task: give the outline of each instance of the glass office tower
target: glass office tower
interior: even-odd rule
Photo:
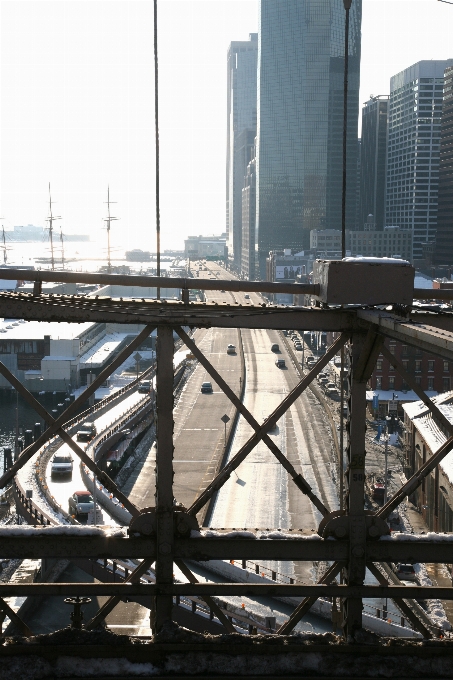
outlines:
[[[376,96],[367,101],[362,109],[361,167],[360,168],[360,202],[358,224],[358,229],[362,230],[371,213],[374,218],[375,229],[382,231],[385,225],[385,202],[387,147],[387,132],[388,96]]]
[[[441,124],[438,205],[436,242],[434,260],[434,264],[453,266],[453,66],[445,69],[444,79],[443,102]]]
[[[265,271],[265,258],[270,250],[288,248],[301,250],[309,247],[309,237],[311,229],[341,229],[344,32],[345,9],[341,0],[260,0],[258,54],[257,186],[256,248],[262,277]],[[350,16],[348,124],[348,140],[347,229],[355,226],[359,76],[360,72],[361,0],[353,0]]]
[[[258,37],[257,33],[250,33],[248,41],[232,41],[228,49],[227,97],[227,152],[226,175],[226,227],[228,239],[228,251],[230,262],[240,271],[242,244],[242,191],[248,164],[253,157],[256,132],[257,98],[256,94]]]
[[[386,224],[412,230],[413,236],[413,257],[415,261],[424,257],[424,247],[435,242],[437,221],[439,177],[439,148],[441,133],[441,124],[444,76],[445,69],[453,64],[453,59],[420,61],[391,78],[388,120],[388,141],[386,187]]]

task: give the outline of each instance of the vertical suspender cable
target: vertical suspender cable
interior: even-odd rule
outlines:
[[[346,199],[347,177],[347,132],[348,110],[348,78],[349,56],[349,11],[353,0],[343,0],[345,11],[344,64],[344,85],[343,120],[343,163],[342,186],[342,213],[341,218],[342,240],[342,258],[346,257]],[[339,479],[340,483],[339,494],[340,511],[344,509],[344,347],[342,347],[341,352],[340,385],[340,440]]]
[[[158,45],[157,40],[158,36],[157,29],[157,0],[154,0],[154,80],[155,94],[154,98],[155,108],[155,171],[156,177],[155,182],[156,196],[155,200],[156,210],[156,237],[157,277],[161,277],[160,256],[161,252],[160,233],[160,183],[159,168],[160,164],[159,151],[159,110],[158,106],[159,102],[158,97]],[[158,287],[156,293],[157,300],[160,298],[160,287]]]

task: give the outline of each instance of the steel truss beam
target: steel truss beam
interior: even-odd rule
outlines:
[[[145,596],[163,597],[171,599],[175,596],[214,597],[224,595],[255,596],[316,597],[338,597],[359,599],[376,598],[394,598],[415,599],[421,597],[421,588],[417,586],[370,586],[366,585],[356,586],[339,585],[275,584],[211,583],[184,584],[124,583],[91,583],[64,583],[0,584],[0,597],[39,595],[54,596],[70,595],[115,596],[126,599],[130,596]],[[429,588],[430,598],[434,599],[453,600],[453,588],[432,586]]]
[[[173,556],[177,559],[200,561],[242,559],[260,562],[276,554],[281,561],[311,562],[316,561],[347,561],[350,542],[346,540],[298,540],[296,531],[293,538],[260,540],[258,534],[257,539],[237,538],[175,538]],[[96,559],[118,559],[133,558],[156,561],[156,539],[143,537],[119,538],[115,537],[72,535],[46,535],[47,529],[27,527],[27,536],[20,536],[20,529],[10,536],[0,533],[0,554],[12,558],[22,559],[27,558],[39,559],[49,557],[73,559],[80,557]],[[369,540],[366,544],[366,560],[372,562],[410,562],[453,563],[453,541],[443,541],[435,542],[426,540],[426,536],[412,536],[410,540]]]
[[[343,631],[350,636],[362,623],[362,598],[388,597],[406,600],[423,597],[453,599],[452,588],[425,588],[391,585],[364,586],[364,576],[366,564],[391,561],[436,562],[453,562],[453,543],[418,540],[371,540],[367,533],[363,502],[365,459],[364,409],[366,384],[380,350],[384,334],[453,360],[453,315],[439,316],[413,313],[411,320],[377,310],[360,309],[282,308],[246,305],[188,304],[186,292],[191,286],[208,290],[250,290],[274,292],[275,284],[188,280],[153,281],[148,277],[128,277],[124,282],[113,274],[108,284],[179,287],[183,290],[183,303],[74,296],[45,296],[40,293],[40,283],[48,273],[32,273],[37,287],[34,295],[18,294],[0,294],[0,315],[24,319],[71,321],[114,321],[124,323],[147,323],[146,328],[60,417],[54,420],[6,368],[0,365],[0,371],[50,425],[39,440],[26,449],[10,471],[0,479],[0,487],[4,486],[24,463],[54,434],[59,434],[83,460],[84,453],[62,428],[81,403],[133,352],[154,327],[158,326],[157,401],[158,447],[156,461],[156,536],[120,538],[103,536],[51,536],[41,529],[26,537],[0,535],[0,551],[11,557],[40,557],[143,558],[142,562],[123,584],[0,584],[0,598],[13,594],[85,594],[107,595],[111,597],[89,624],[96,625],[123,599],[131,595],[153,597],[152,626],[157,631],[171,618],[174,595],[194,595],[205,598],[212,608],[211,595],[291,595],[305,598],[279,632],[289,632],[320,596],[343,598]],[[173,327],[256,432],[188,510],[194,516],[209,500],[262,438],[301,490],[306,493],[325,517],[329,512],[266,434],[274,421],[278,420],[341,347],[350,339],[350,351],[347,494],[348,536],[343,540],[303,540],[297,532],[292,533],[293,540],[255,540],[227,536],[220,538],[180,538],[174,533],[173,458]],[[326,353],[262,425],[257,422],[186,334],[181,326],[198,327],[328,330],[342,333]],[[281,560],[334,562],[318,584],[200,584],[181,560],[240,559],[266,560],[277,554]],[[453,436],[441,448],[376,515],[385,518],[453,448]],[[122,496],[111,480],[95,467],[97,476],[115,493],[136,517],[139,511]],[[188,584],[173,584],[173,563],[179,564],[189,580]],[[140,577],[156,561],[156,584],[140,583]],[[313,292],[310,287],[290,286],[292,292]],[[341,570],[345,585],[330,584]],[[438,415],[430,402],[428,406]]]
[[[164,303],[156,300],[124,300],[105,297],[66,296],[44,295],[35,298],[32,294],[0,293],[0,316],[11,318],[42,321],[91,322],[139,323],[157,325],[232,328],[280,329],[291,328],[309,330],[341,331],[352,329],[355,322],[355,314],[341,309],[333,310],[325,310],[309,307],[296,308],[231,304],[191,303],[187,305],[182,302],[169,301]]]
[[[453,354],[453,335],[451,330],[447,330],[436,328],[435,323],[435,317],[433,314],[432,325],[429,321],[425,323],[418,321],[409,320],[390,313],[376,310],[357,310],[357,318],[367,325],[372,324],[381,332],[385,335],[401,342],[415,346],[428,352],[436,354],[446,359],[452,360]]]

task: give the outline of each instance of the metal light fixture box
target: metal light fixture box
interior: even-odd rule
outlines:
[[[360,258],[348,258],[330,261],[318,260],[314,261],[313,282],[321,287],[319,293],[316,297],[322,302],[329,304],[349,304],[369,306],[383,304],[392,304],[411,305],[413,300],[415,268],[406,261],[387,258]]]

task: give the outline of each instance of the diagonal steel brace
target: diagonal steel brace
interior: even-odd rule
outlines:
[[[214,600],[209,595],[200,596],[216,615],[219,620],[224,626],[228,633],[235,633],[237,632],[233,625]],[[182,560],[175,560],[175,563],[183,574],[189,581],[189,582],[194,584],[199,582],[195,576]]]
[[[437,406],[415,382],[413,378],[405,369],[402,363],[383,345],[381,349],[381,352],[390,363],[396,369],[403,379],[424,403],[442,424],[449,433],[453,435],[453,425]]]
[[[434,470],[437,466],[453,448],[453,435],[440,447],[438,451],[429,458],[395,494],[376,514],[376,516],[386,519],[397,506],[403,501],[405,497],[412,494],[422,483],[425,477],[433,470]]]
[[[25,637],[32,637],[34,634],[32,630],[28,626],[18,615],[6,602],[3,598],[0,598],[0,611],[3,611],[10,619],[10,620],[21,632]]]
[[[244,418],[258,434],[261,430],[261,426],[226,382],[181,327],[176,327],[175,330],[187,346],[213,379],[219,386]],[[301,474],[298,474],[294,467],[266,432],[261,435],[263,441],[289,474],[297,486],[303,493],[307,495],[324,517],[328,515],[329,511],[318,497],[312,492],[311,487]]]
[[[434,637],[433,634],[415,614],[410,608],[403,598],[395,597],[392,598],[397,606],[407,619],[410,621],[414,628],[422,634],[424,638],[429,639]],[[379,584],[384,586],[389,585],[385,577],[373,562],[367,562],[367,567],[378,582]],[[400,580],[395,577],[398,585],[403,585]]]
[[[77,410],[95,391],[128,357],[149,335],[155,327],[148,324],[141,332],[128,346],[123,349],[112,363],[102,371],[86,390],[73,402],[37,440],[23,451],[17,461],[13,464],[9,470],[0,477],[0,488],[4,488],[9,481],[14,477],[16,473],[69,419]]]
[[[287,396],[268,418],[268,419],[260,428],[241,448],[204,491],[200,495],[188,510],[189,514],[196,515],[200,510],[210,499],[218,489],[220,489],[230,476],[231,472],[237,468],[247,456],[258,444],[271,427],[273,422],[277,420],[285,413],[308,386],[316,376],[327,364],[330,360],[341,348],[347,341],[349,336],[348,333],[342,333],[340,337],[332,344],[324,356],[317,362],[313,368]],[[301,490],[306,483],[302,476],[299,476],[299,482]],[[315,500],[311,499],[315,503]]]
[[[123,599],[119,596],[112,596],[103,604],[93,618],[86,624],[85,629],[88,630],[94,630]],[[129,576],[125,579],[124,583],[134,583],[138,582],[143,574],[148,570],[154,560],[146,559],[139,564]]]
[[[113,492],[134,517],[138,515],[140,511],[136,507],[118,488],[114,481],[103,471],[97,465],[87,454],[71,437],[62,427],[56,432],[61,438],[83,462],[98,478],[109,491]],[[22,384],[6,367],[0,360],[0,372],[49,425],[53,425],[56,421],[47,411]]]
[[[280,635],[285,635],[289,634],[303,617],[310,609],[319,597],[313,596],[311,597],[306,597],[296,608],[292,613],[289,619],[278,628],[276,632]],[[319,580],[319,584],[329,584],[337,575],[344,565],[340,562],[334,562],[325,573],[323,577]]]

